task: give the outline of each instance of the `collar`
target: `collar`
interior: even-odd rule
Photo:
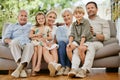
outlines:
[[[89,20],[95,20],[100,18],[97,14],[94,19],[90,19],[89,17]]]
[[[77,26],[83,24],[85,19],[83,17],[82,20],[81,20],[79,25],[77,22],[76,20],[75,22],[76,27]]]
[[[16,25],[24,26],[28,24],[29,23],[27,23],[23,25],[22,25],[18,22],[17,21]]]

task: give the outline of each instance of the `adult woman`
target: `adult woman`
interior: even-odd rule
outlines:
[[[56,32],[56,38],[59,46],[58,50],[59,62],[62,66],[62,68],[58,71],[57,75],[67,75],[70,70],[71,63],[67,56],[66,49],[66,47],[68,43],[68,36],[70,35],[72,22],[73,20],[72,10],[70,8],[66,8],[61,12],[64,22],[66,23],[62,26],[58,27],[57,31]]]
[[[54,45],[52,49],[48,49],[45,47],[43,47],[43,55],[45,60],[48,64],[48,68],[50,72],[50,76],[55,76],[55,72],[59,70],[61,67],[61,65],[57,63],[58,61],[57,49],[57,45],[55,45],[55,47]],[[57,17],[57,15],[55,11],[51,10],[46,14],[46,27],[49,27],[51,29],[52,39],[53,43],[56,43],[56,38],[55,40],[56,37],[55,36],[57,27],[54,25],[55,20]]]

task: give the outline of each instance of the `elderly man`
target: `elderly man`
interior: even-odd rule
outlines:
[[[5,35],[4,35],[2,40],[4,44],[8,44],[11,51],[13,57],[15,61],[18,66],[15,71],[10,75],[17,78],[20,77],[27,77],[27,72],[26,74],[25,69],[29,63],[31,59],[34,49],[33,50],[33,46],[30,42],[29,44],[30,41],[28,36],[30,29],[32,25],[27,23],[27,12],[24,10],[20,10],[17,19],[18,17],[18,23],[13,24],[9,26],[8,27],[5,32]]]

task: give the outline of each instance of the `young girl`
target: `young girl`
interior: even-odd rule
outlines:
[[[36,22],[35,26],[32,27],[30,33],[29,37],[30,37],[32,41],[31,41],[34,45],[34,53],[32,59],[32,76],[35,76],[36,75],[36,71],[37,73],[40,69],[41,63],[42,53],[42,49],[44,45],[45,47],[45,41],[47,40],[45,40],[47,37],[47,33],[48,35],[50,30],[46,27],[45,26],[45,17],[44,13],[40,12],[36,15],[35,19],[36,21]]]

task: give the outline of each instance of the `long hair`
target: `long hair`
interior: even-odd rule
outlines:
[[[45,14],[43,12],[38,12],[35,17],[36,24],[35,25],[37,28],[40,24],[38,23],[37,18],[38,15],[43,15],[45,19]],[[44,26],[46,22],[44,23]],[[45,20],[46,21],[46,20]]]

